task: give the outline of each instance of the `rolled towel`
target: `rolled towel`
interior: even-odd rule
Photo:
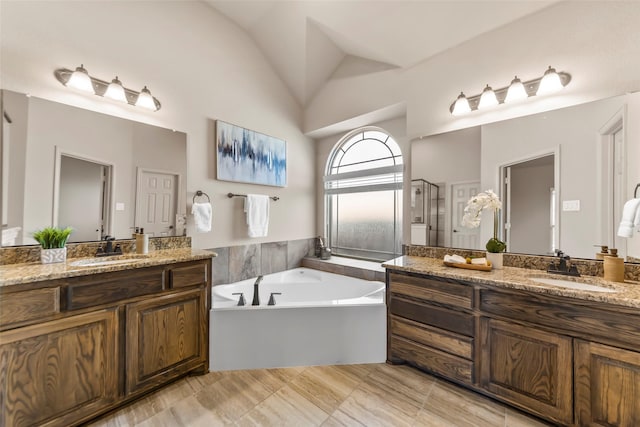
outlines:
[[[457,255],[448,255],[448,254],[444,256],[444,262],[455,263],[462,263],[462,264],[466,263],[466,259],[464,257]]]
[[[194,202],[192,206],[192,213],[194,216],[194,220],[196,231],[200,233],[209,232],[211,229],[212,207],[210,203],[202,203]]]
[[[485,257],[481,257],[483,258],[472,258],[471,260],[471,264],[478,265],[487,265],[487,261]]]
[[[629,238],[633,237],[634,228],[639,225],[640,221],[640,199],[635,198],[626,202],[623,208],[622,218],[617,232],[618,236],[623,237]]]

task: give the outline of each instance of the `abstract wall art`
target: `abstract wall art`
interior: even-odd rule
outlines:
[[[227,181],[241,182],[282,187],[286,187],[287,181],[286,141],[218,120],[216,124],[217,165],[217,179]]]

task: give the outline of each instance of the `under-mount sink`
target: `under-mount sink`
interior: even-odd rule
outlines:
[[[134,257],[126,256],[124,257],[119,257],[110,259],[108,258],[88,258],[76,260],[77,261],[68,262],[68,265],[76,267],[83,267],[104,266],[122,264],[135,262],[145,257],[136,256]]]
[[[617,291],[612,289],[604,287],[581,282],[572,281],[560,279],[550,278],[529,278],[529,279],[542,284],[556,286],[571,289],[598,292],[612,293]]]

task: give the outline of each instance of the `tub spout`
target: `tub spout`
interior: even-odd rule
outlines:
[[[254,291],[253,295],[252,306],[258,306],[260,305],[259,294],[259,285],[263,278],[262,274],[261,276],[258,276],[254,284]]]

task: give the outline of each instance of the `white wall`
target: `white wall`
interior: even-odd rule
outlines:
[[[395,70],[362,76],[332,80],[318,93],[305,112],[305,131],[314,131],[399,102],[407,102],[407,134],[410,138],[434,134],[586,102],[640,89],[640,26],[640,2],[602,1],[559,2],[517,21],[489,32],[404,70]],[[572,82],[559,94],[529,100],[518,107],[500,106],[488,113],[476,112],[464,117],[456,118],[450,114],[448,108],[462,90],[469,96],[479,94],[487,83],[496,88],[507,86],[516,74],[524,80],[540,77],[549,64],[572,75]]]
[[[188,136],[187,158],[188,162],[188,203],[196,189],[208,193],[214,205],[213,232],[194,235],[191,217],[188,223],[188,234],[193,236],[193,246],[200,248],[218,247],[253,242],[290,240],[311,237],[315,229],[315,168],[313,143],[301,133],[301,109],[247,35],[215,10],[203,3],[187,1],[112,2],[41,1],[1,1],[0,5],[1,83],[3,88],[125,118],[186,132]],[[288,155],[288,187],[280,188],[222,182],[215,179],[214,122],[217,118],[286,140]],[[139,91],[145,84],[162,103],[162,109],[154,114],[134,107],[112,103],[95,96],[76,93],[64,87],[53,78],[55,68],[73,68],[82,63],[92,76],[108,81],[117,75],[126,87]],[[240,200],[225,197],[229,191],[237,193],[264,193],[280,196],[280,201],[273,203],[268,238],[250,240],[247,236]],[[33,171],[29,179],[38,179]]]

